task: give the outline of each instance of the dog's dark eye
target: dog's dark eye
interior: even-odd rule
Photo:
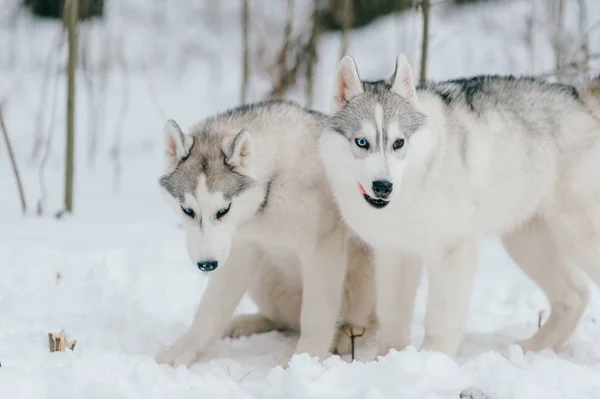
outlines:
[[[231,207],[231,202],[227,207],[219,210],[216,214],[216,219],[220,219],[226,215],[229,211]]]
[[[354,140],[356,141],[355,142],[358,147],[365,149],[369,149],[369,143],[366,139],[362,138],[358,138]]]
[[[396,150],[397,150],[403,147],[405,143],[405,140],[401,138],[402,139],[397,139],[393,144],[393,149]]]
[[[194,218],[195,216],[195,212],[190,208],[185,208],[181,207],[182,211],[188,216],[191,218]]]

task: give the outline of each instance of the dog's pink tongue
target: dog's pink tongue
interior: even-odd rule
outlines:
[[[368,195],[366,191],[362,185],[362,184],[359,183],[359,187],[363,195]]]

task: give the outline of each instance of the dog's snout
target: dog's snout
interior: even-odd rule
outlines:
[[[209,272],[215,270],[218,266],[218,261],[212,260],[208,260],[210,261],[198,262],[197,265],[199,269],[200,270],[204,272]]]
[[[372,185],[372,188],[375,196],[378,198],[384,199],[388,197],[391,193],[393,189],[393,183],[392,183],[388,181],[378,180],[380,181],[374,181]]]

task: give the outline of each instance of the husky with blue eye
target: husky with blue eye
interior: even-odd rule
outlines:
[[[367,328],[363,341],[375,328],[370,250],[355,237],[342,221],[326,180],[317,152],[317,139],[322,130],[325,116],[289,102],[270,101],[236,108],[196,124],[185,135],[174,121],[167,122],[164,130],[166,167],[159,182],[166,199],[183,224],[189,255],[195,268],[209,274],[210,280],[189,330],[158,355],[159,362],[175,365],[192,363],[223,335],[235,337],[274,330],[292,330],[301,333],[295,352],[324,358],[332,352],[347,353],[350,349],[350,339],[342,331],[345,325]],[[246,291],[260,309],[258,314],[231,317]]]
[[[376,313],[380,331],[379,352],[383,355],[391,349],[402,349],[408,344],[412,310],[422,265],[427,265],[428,297],[423,348],[454,355],[458,350],[467,313],[477,262],[480,239],[490,235],[500,236],[508,252],[519,266],[535,281],[547,296],[551,307],[551,315],[544,325],[530,338],[520,342],[524,349],[559,348],[570,338],[588,304],[589,293],[582,271],[600,285],[600,80],[594,80],[577,87],[509,76],[480,76],[414,86],[412,69],[403,54],[397,57],[395,73],[387,80],[361,81],[354,61],[349,55],[342,59],[336,76],[332,111],[319,142],[319,151],[331,186],[343,217],[352,230],[373,248],[376,292]]]

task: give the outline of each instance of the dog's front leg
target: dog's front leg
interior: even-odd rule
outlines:
[[[416,294],[419,285],[421,273],[421,262],[419,258],[391,249],[378,249],[373,251],[374,257],[376,298],[376,313],[380,331],[378,355],[385,356],[390,349],[403,350],[410,342],[410,330]]]
[[[470,298],[478,260],[478,241],[473,238],[468,238],[455,245],[447,250],[440,262],[435,262],[429,265],[428,276],[428,296],[425,325],[425,336],[422,347],[427,350],[434,350],[453,356],[457,353],[468,312]]]
[[[236,307],[249,287],[255,274],[259,272],[258,265],[261,254],[257,247],[234,245],[227,261],[223,266],[211,273],[209,282],[195,315],[192,325],[183,335],[172,344],[161,351],[156,358],[158,362],[176,366],[183,364],[189,367],[205,351],[220,338]]]
[[[306,255],[311,253],[315,256],[302,256],[303,290],[301,312],[301,334],[294,354],[306,353],[324,359],[330,355],[329,351],[336,332],[338,319],[342,305],[344,280],[347,267],[346,240],[343,234],[337,232],[325,237],[319,237],[313,251],[309,251]]]

